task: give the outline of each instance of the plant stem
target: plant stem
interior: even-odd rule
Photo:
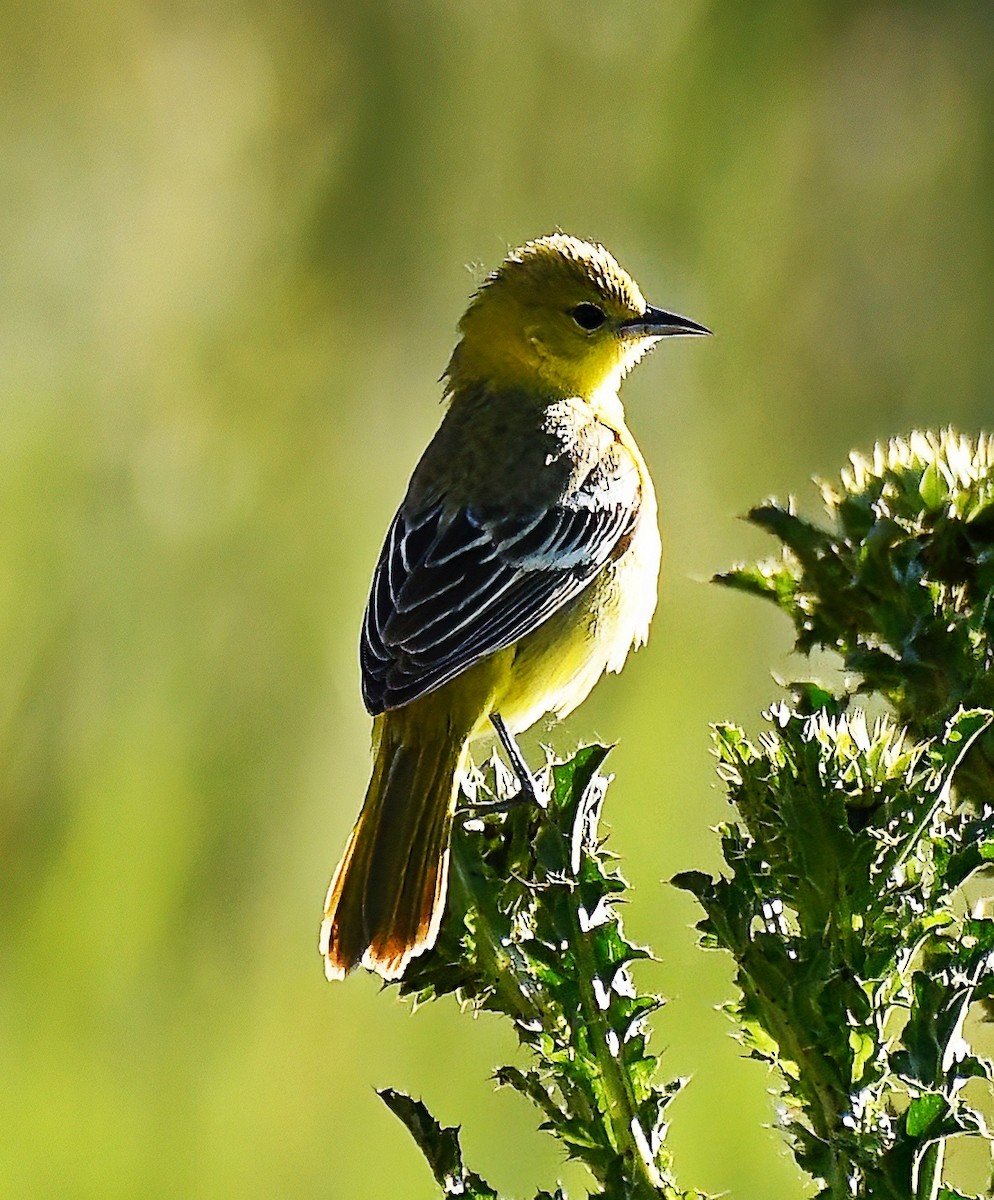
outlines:
[[[634,1131],[641,1128],[637,1102],[630,1078],[618,1057],[612,1050],[609,1035],[613,1034],[595,994],[593,982],[596,977],[596,966],[587,936],[581,927],[578,914],[574,914],[572,923],[574,948],[580,970],[578,975],[583,1019],[588,1029],[604,1093],[606,1122],[612,1144],[628,1164],[632,1173],[633,1199],[665,1197],[676,1200],[681,1194],[667,1185],[650,1155],[644,1129],[641,1143]]]
[[[922,1155],[915,1190],[915,1200],[935,1200],[939,1192],[946,1141],[943,1138],[929,1144]]]
[[[543,1019],[545,1015],[538,1004],[521,986],[510,956],[500,948],[500,936],[488,919],[486,904],[476,894],[472,881],[472,876],[463,858],[461,839],[453,839],[451,854],[452,872],[459,886],[471,901],[470,906],[477,921],[478,949],[483,967],[495,982],[500,1010],[520,1022],[530,1022]]]
[[[797,1064],[799,1071],[798,1082],[809,1098],[808,1115],[814,1132],[830,1150],[832,1170],[825,1180],[831,1196],[843,1200],[850,1195],[848,1179],[851,1167],[848,1156],[839,1151],[837,1133],[841,1113],[849,1098],[842,1098],[833,1082],[823,1078],[823,1059],[802,1043],[797,1029],[783,1014],[780,1006],[762,985],[757,965],[753,964],[747,983],[741,979],[741,987],[749,986],[764,1007],[766,1019],[778,1043],[782,1057]]]

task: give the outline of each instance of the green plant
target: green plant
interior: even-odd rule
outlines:
[[[775,602],[794,621],[799,651],[826,648],[840,655],[847,677],[837,690],[803,681],[767,714],[768,728],[754,740],[732,724],[715,727],[716,757],[735,815],[719,829],[726,871],[720,878],[689,871],[674,880],[701,902],[703,944],[732,954],[738,998],[728,1006],[747,1051],[772,1065],[781,1080],[781,1121],[800,1165],[831,1200],[950,1200],[963,1194],[943,1184],[946,1143],[957,1134],[991,1140],[981,1110],[990,1099],[991,1062],[970,1044],[971,1021],[994,996],[994,925],[982,900],[986,867],[994,861],[994,446],[947,433],[897,441],[853,462],[837,485],[823,486],[829,525],[805,520],[789,505],[766,504],[749,517],[784,543],[778,558],[724,575],[720,582]],[[607,750],[588,746],[567,763],[548,764],[548,808],[510,804],[506,778],[495,763],[453,837],[451,902],[437,948],[413,964],[400,989],[420,1002],[453,990],[468,1004],[507,1015],[534,1059],[529,1070],[504,1067],[495,1076],[536,1103],[548,1131],[588,1167],[602,1198],[683,1197],[665,1142],[668,1107],[683,1081],[659,1085],[645,1022],[662,998],[637,994],[629,967],[647,953],[626,942],[615,907],[626,887],[597,833],[606,782],[597,772]],[[388,1091],[383,1097],[414,1134],[446,1195],[496,1198],[497,1192],[463,1165],[457,1130],[441,1128],[421,1103]],[[855,702],[860,695],[889,709],[871,721]]]
[[[655,1083],[657,1061],[647,1047],[646,1017],[663,1003],[659,997],[638,995],[629,968],[648,953],[626,941],[615,904],[627,888],[599,837],[598,822],[608,781],[597,772],[608,750],[589,745],[567,762],[550,762],[547,771],[547,808],[512,801],[509,779],[495,762],[477,787],[476,806],[457,825],[452,846],[450,903],[439,941],[432,952],[411,964],[400,989],[419,1003],[454,990],[465,1003],[509,1017],[535,1065],[526,1070],[508,1066],[497,1070],[495,1080],[527,1096],[542,1111],[543,1127],[560,1140],[569,1156],[585,1162],[604,1196],[679,1197],[663,1145],[667,1106],[684,1082]],[[497,1194],[453,1159],[454,1133],[426,1126],[426,1114],[392,1092],[383,1096],[424,1147],[435,1147],[435,1173],[446,1194],[491,1197]]]
[[[734,957],[740,999],[729,1007],[750,1053],[776,1067],[783,1081],[781,1118],[800,1166],[823,1185],[823,1197],[931,1198],[937,1194],[942,1144],[955,1133],[983,1133],[983,1119],[963,1100],[962,1083],[990,1068],[963,1043],[962,1024],[968,1008],[990,983],[994,922],[958,915],[957,888],[982,863],[994,857],[994,826],[988,816],[979,822],[959,809],[950,786],[957,766],[992,718],[979,710],[958,713],[939,742],[916,743],[885,717],[868,726],[863,712],[803,715],[781,705],[770,713],[772,728],[754,744],[736,727],[722,726],[716,732],[718,761],[738,818],[720,829],[728,876],[718,880],[688,872],[675,881],[695,894],[707,914],[699,927],[706,946],[725,949]]]

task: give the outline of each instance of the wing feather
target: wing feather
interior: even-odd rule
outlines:
[[[609,471],[603,459],[581,484],[551,507],[514,512],[448,507],[443,500],[418,510],[405,502],[392,521],[375,571],[363,626],[360,652],[363,694],[367,708],[374,714],[405,704],[440,686],[484,657],[516,642],[577,596],[616,554],[637,521],[640,495],[639,478],[632,462],[620,460],[616,452]]]

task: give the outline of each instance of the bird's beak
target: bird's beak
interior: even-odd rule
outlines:
[[[628,338],[711,335],[711,330],[685,317],[648,305],[641,315],[622,322],[619,329],[622,336]]]

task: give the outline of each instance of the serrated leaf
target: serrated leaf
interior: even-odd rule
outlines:
[[[942,1094],[926,1093],[914,1098],[905,1115],[905,1129],[909,1136],[920,1141],[928,1130],[937,1125],[949,1111],[949,1102]]]
[[[463,1164],[458,1127],[442,1127],[423,1103],[393,1089],[380,1089],[378,1094],[384,1102],[405,1125],[421,1150],[438,1184],[442,1187],[444,1195],[464,1197],[468,1200],[499,1200],[498,1194],[481,1177],[467,1170]]]
[[[829,540],[824,530],[812,523],[798,516],[787,508],[775,503],[756,506],[747,514],[749,522],[776,535],[786,545],[798,555],[809,556],[823,551],[827,548]]]
[[[936,511],[943,507],[949,496],[949,488],[934,460],[928,464],[922,474],[919,486],[919,492],[926,509]]]

